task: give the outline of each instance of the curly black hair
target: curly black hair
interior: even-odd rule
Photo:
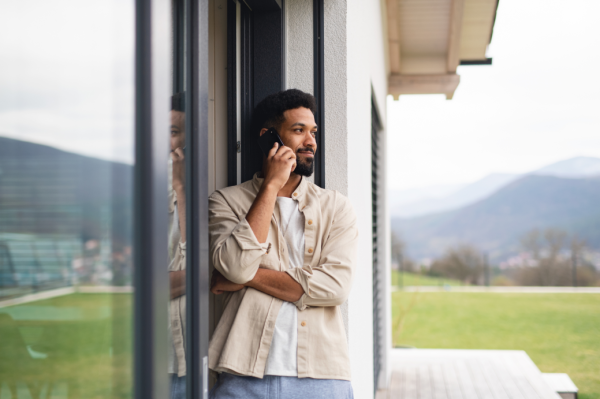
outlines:
[[[171,109],[172,111],[176,111],[185,112],[185,92],[181,92],[174,94],[171,98]]]
[[[252,132],[258,134],[262,128],[269,128],[273,127],[278,130],[283,122],[285,121],[284,114],[285,111],[302,107],[309,109],[314,115],[316,112],[316,101],[314,96],[308,93],[303,92],[297,89],[288,89],[268,96],[257,105],[254,110],[252,124]]]

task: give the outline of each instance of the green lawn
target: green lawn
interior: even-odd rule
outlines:
[[[455,286],[459,286],[464,285],[461,281],[453,279],[432,277],[415,273],[409,273],[407,272],[401,273],[392,269],[392,285],[395,286],[442,286],[446,285]]]
[[[581,399],[600,398],[600,294],[540,294],[462,293],[440,292],[429,293],[395,292],[393,296],[393,337],[395,346],[413,346],[419,348],[492,349],[525,350],[542,372],[558,372],[567,373],[578,387]]]
[[[39,393],[31,392],[31,397],[65,397],[68,391],[69,398],[130,398],[132,391],[132,294],[73,294],[0,309],[0,396],[10,397],[7,391],[11,383],[14,389],[22,389],[24,382],[30,390],[41,389]],[[14,387],[15,381],[22,388]],[[18,397],[28,396],[21,392]]]

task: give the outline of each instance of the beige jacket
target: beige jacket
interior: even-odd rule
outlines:
[[[169,352],[168,372],[176,374],[180,377],[186,375],[186,364],[185,353],[186,339],[185,335],[186,327],[186,295],[181,296],[170,300],[169,307],[169,326],[168,330],[169,340]],[[171,190],[169,196],[169,244],[168,248],[169,256],[169,261],[168,272],[186,270],[186,243],[180,241],[180,235],[178,219],[177,200],[175,192]]]
[[[305,251],[303,268],[290,268],[286,242],[278,227],[279,209],[275,209],[266,243],[259,243],[245,218],[264,180],[255,175],[254,179],[240,185],[219,190],[212,194],[209,201],[210,254],[214,267],[232,282],[243,283],[250,281],[259,267],[286,272],[303,287],[305,293],[295,304],[298,309],[298,339],[297,362],[299,378],[337,379],[350,380],[350,370],[347,340],[339,306],[348,298],[355,264],[358,233],[354,211],[348,199],[335,191],[322,189],[303,178],[293,195],[305,217]],[[236,292],[226,294],[224,311],[211,340],[209,350],[209,366],[212,370],[263,378],[276,319],[283,301],[251,288],[245,288]]]

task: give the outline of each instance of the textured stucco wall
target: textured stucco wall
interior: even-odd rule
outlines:
[[[371,100],[373,96],[385,128],[380,134],[381,144],[385,152],[385,138],[387,79],[385,59],[385,37],[383,33],[381,3],[377,1],[347,0],[347,61],[347,149],[349,156],[347,165],[348,187],[348,195],[358,214],[359,242],[358,264],[353,290],[349,299],[349,316],[350,348],[353,376],[360,376],[360,381],[356,381],[354,386],[356,398],[372,398],[374,385],[373,376],[373,348],[372,257],[372,222],[371,211],[372,207],[371,188]],[[380,209],[385,212],[385,179],[380,179]],[[385,175],[385,160],[382,160],[380,172]],[[379,243],[383,245],[387,244],[387,238],[385,234]],[[387,299],[389,292],[380,292],[380,297]],[[379,285],[384,288],[389,287],[389,280]],[[383,214],[380,221],[387,220],[387,215]],[[382,375],[386,374],[384,359]],[[382,312],[387,315],[384,303]]]
[[[286,45],[286,88],[290,89],[295,88],[309,93],[314,94],[314,82],[313,33],[313,0],[285,0]],[[314,183],[314,175],[307,179]]]
[[[326,173],[326,188],[336,190],[348,196],[348,145],[347,128],[348,124],[347,115],[347,88],[348,84],[347,61],[347,0],[328,0],[324,2],[325,70],[325,121]]]
[[[371,80],[369,74],[369,64],[377,61],[369,59],[368,44],[370,30],[366,21],[361,18],[361,14],[368,10],[371,2],[348,0],[347,57],[348,66],[347,105],[347,147],[351,157],[347,172],[349,178],[348,195],[356,210],[359,233],[358,254],[358,266],[355,273],[354,285],[349,300],[350,353],[353,376],[360,376],[360,380],[354,382],[355,394],[357,398],[367,398],[373,396],[373,330],[372,273],[372,232],[371,171]]]
[[[326,171],[326,188],[338,191],[347,196],[348,192],[348,177],[347,120],[346,116],[347,102],[347,76],[346,17],[347,5],[345,0],[329,0],[324,2],[324,32],[325,74],[325,141],[326,155],[325,159]],[[347,300],[341,307],[341,311],[348,338],[350,352],[352,350],[351,333],[349,321],[350,315],[349,304]]]
[[[314,84],[313,67],[313,4],[312,0],[285,0],[286,34],[286,88],[294,88],[314,94],[313,88]]]

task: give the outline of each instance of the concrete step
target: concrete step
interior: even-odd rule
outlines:
[[[542,373],[542,377],[545,382],[556,392],[564,399],[577,399],[578,393],[578,389],[568,375],[564,373]]]

